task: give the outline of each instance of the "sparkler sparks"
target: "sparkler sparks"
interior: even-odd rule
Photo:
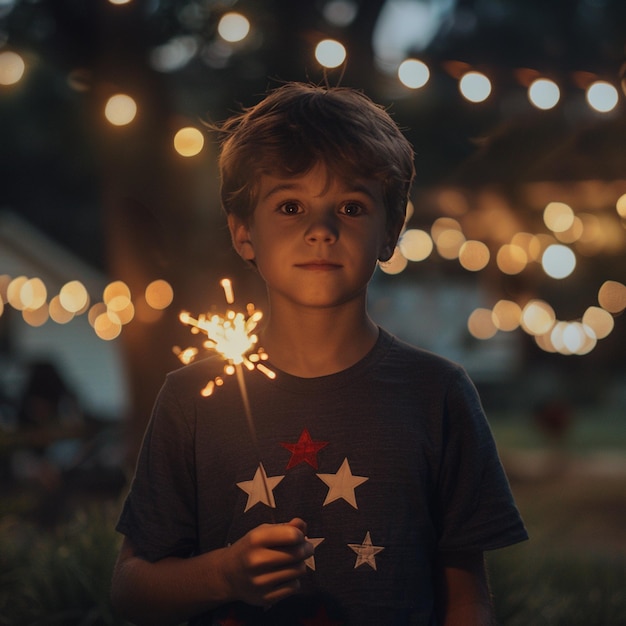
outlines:
[[[268,359],[267,353],[260,347],[255,350],[259,337],[253,333],[263,316],[262,312],[256,309],[253,304],[248,304],[246,308],[247,316],[229,308],[224,315],[214,314],[210,315],[200,314],[196,320],[187,312],[181,312],[179,318],[182,323],[191,326],[191,333],[205,333],[207,337],[203,344],[204,349],[217,353],[225,360],[224,371],[226,376],[236,375],[250,433],[256,452],[259,465],[262,468],[257,436],[245,383],[243,366],[250,371],[257,369],[271,379],[276,378],[276,374],[261,362]],[[183,349],[174,346],[174,352],[185,365],[192,362],[200,351],[193,347]],[[205,397],[212,395],[216,388],[224,384],[224,379],[218,375],[199,392]],[[225,278],[219,282],[224,291],[226,301],[229,305],[235,303],[231,280]],[[276,506],[263,469],[261,474],[267,502],[272,508]]]
[[[258,342],[258,338],[254,331],[264,315],[251,304],[247,304],[247,318],[243,313],[228,309],[224,315],[215,314],[209,315],[202,314],[196,319],[187,312],[182,312],[179,317],[181,322],[192,327],[192,333],[205,333],[207,337],[203,344],[204,349],[217,353],[225,360],[224,373],[229,376],[238,372],[242,365],[251,371],[257,369],[270,378],[275,378],[275,373],[262,363],[268,357],[261,347],[253,352]],[[187,364],[194,360],[198,353],[197,347],[182,349],[175,346],[174,351],[183,364]],[[220,283],[224,291],[227,304],[233,304],[234,296],[231,280],[223,279]],[[217,377],[206,385],[201,394],[206,397],[212,394],[216,387],[223,384],[223,377]],[[243,380],[239,373],[236,379]],[[245,392],[241,391],[246,403]]]

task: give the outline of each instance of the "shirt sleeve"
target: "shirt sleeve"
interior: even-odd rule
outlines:
[[[458,367],[454,372],[447,390],[442,428],[442,464],[440,469],[437,507],[440,522],[439,551],[483,551],[496,549],[525,540],[528,536],[512,495],[508,481],[498,455],[494,440],[475,387],[463,369]]]
[[[143,441],[130,491],[126,499],[116,529],[128,537],[139,556],[150,561],[156,561],[169,556],[187,557],[194,553],[197,543],[196,503],[193,422],[178,401],[169,378],[165,383],[158,396]]]

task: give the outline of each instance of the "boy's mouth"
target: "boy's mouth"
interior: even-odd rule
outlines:
[[[342,267],[340,264],[336,263],[326,260],[314,260],[302,263],[297,263],[295,266],[296,268],[312,271],[331,271],[340,269]]]

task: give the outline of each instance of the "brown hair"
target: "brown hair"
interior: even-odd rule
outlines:
[[[251,217],[255,204],[258,178],[262,174],[297,176],[305,173],[317,163],[323,162],[332,173],[347,179],[364,177],[382,182],[388,226],[402,223],[414,174],[413,149],[387,112],[360,91],[344,87],[324,87],[301,83],[286,83],[268,94],[262,101],[227,120],[220,128],[223,140],[219,162],[222,206],[227,214],[233,214],[244,221]]]

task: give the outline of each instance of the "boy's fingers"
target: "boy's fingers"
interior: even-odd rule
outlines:
[[[307,524],[300,518],[294,518],[288,522],[286,524],[297,528],[304,534],[306,534],[307,530]]]

